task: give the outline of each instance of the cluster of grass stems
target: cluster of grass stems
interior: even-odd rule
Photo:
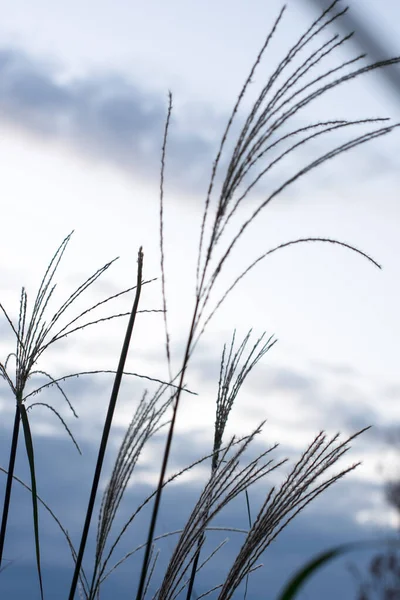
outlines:
[[[352,36],[325,35],[347,10],[336,0],[296,41],[269,77],[232,140],[233,129],[240,123],[242,102],[283,17],[285,7],[279,14],[260,51],[237,99],[222,137],[213,165],[199,230],[199,241],[194,304],[181,363],[177,369],[173,367],[167,301],[167,275],[164,248],[164,180],[167,161],[167,146],[172,110],[172,97],[170,93],[162,147],[159,207],[161,292],[166,354],[169,376],[167,381],[158,380],[155,394],[144,393],[124,437],[100,505],[94,561],[90,576],[82,564],[98,491],[99,482],[122,377],[126,375],[141,377],[138,373],[126,373],[124,368],[136,317],[141,311],[141,289],[151,281],[143,279],[144,255],[139,249],[136,285],[107,298],[70,317],[73,305],[108,269],[114,261],[109,262],[82,283],[52,315],[48,310],[55,289],[54,277],[71,235],[65,238],[48,266],[30,312],[26,290],[22,288],[18,319],[14,321],[2,303],[0,308],[15,337],[16,347],[0,365],[0,372],[16,402],[8,466],[1,469],[6,476],[6,482],[0,536],[0,567],[2,563],[13,481],[29,490],[32,504],[36,559],[41,599],[44,595],[41,564],[39,508],[48,511],[60,528],[70,548],[74,566],[68,598],[74,600],[77,589],[85,600],[99,599],[103,583],[120,564],[138,551],[143,550],[142,565],[135,600],[141,600],[149,594],[150,584],[157,569],[157,538],[155,532],[163,490],[184,473],[202,463],[210,464],[209,475],[188,519],[179,532],[173,532],[178,538],[167,567],[153,596],[154,600],[173,600],[178,597],[190,599],[201,588],[199,598],[211,593],[220,600],[229,600],[243,582],[245,591],[264,551],[299,512],[329,487],[358,465],[352,465],[333,474],[330,469],[348,450],[350,443],[361,431],[345,439],[319,432],[293,466],[280,486],[271,486],[257,515],[251,515],[248,493],[249,487],[283,465],[284,460],[274,458],[275,445],[266,448],[254,458],[249,456],[249,447],[262,430],[263,422],[245,436],[226,439],[225,432],[229,416],[247,376],[276,341],[264,334],[250,344],[251,331],[239,342],[235,335],[223,349],[217,393],[213,444],[208,455],[167,478],[168,462],[180,404],[184,395],[194,393],[187,388],[188,369],[195,349],[227,297],[248,272],[271,254],[291,245],[315,242],[335,244],[357,253],[375,266],[380,267],[370,256],[346,242],[318,237],[294,239],[268,249],[239,272],[222,293],[216,285],[238,243],[272,200],[300,178],[327,161],[355,147],[387,134],[397,127],[385,118],[350,120],[343,118],[326,120],[299,127],[298,113],[327,92],[368,72],[400,62],[400,58],[363,65],[363,54],[324,70],[324,61],[331,60]],[[54,385],[75,417],[75,411],[61,384],[67,379],[102,371],[87,371],[54,377],[38,365],[52,345],[102,321],[130,317],[110,398],[80,542],[76,547],[67,531],[37,491],[34,448],[28,412],[38,405],[45,406],[56,415],[79,450],[78,444],[69,426],[56,409],[48,403],[34,401],[35,395]],[[208,590],[200,571],[221,547],[205,557],[204,545],[217,515],[239,494],[246,494],[249,525],[238,553],[218,585]],[[165,447],[161,458],[158,484],[153,493],[138,506],[118,533],[113,526],[127,486],[144,448],[161,428],[166,428]],[[331,135],[349,129],[360,128],[360,133],[336,145],[301,168],[285,174],[281,182],[260,197],[249,198],[250,191],[262,180],[264,191],[268,186],[270,173],[298,150],[322,137],[328,142]],[[120,541],[147,503],[153,503],[147,539],[122,559],[111,564]],[[94,310],[130,292],[135,293],[131,312],[90,319]],[[30,485],[20,480],[14,472],[21,425],[30,472]],[[37,375],[46,378],[46,383],[27,393],[27,386]]]

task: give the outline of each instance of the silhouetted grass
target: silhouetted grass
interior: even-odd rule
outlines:
[[[324,34],[348,9],[335,12],[340,2],[336,0],[294,43],[258,94],[245,118],[241,116],[242,103],[272,39],[277,33],[285,8],[278,15],[239,94],[222,136],[212,168],[200,224],[193,307],[189,307],[190,323],[179,368],[173,372],[168,311],[168,285],[164,233],[164,189],[168,157],[167,146],[172,110],[172,97],[170,93],[162,145],[159,209],[161,297],[169,381],[152,379],[160,385],[152,395],[144,392],[124,437],[100,506],[92,574],[88,576],[82,565],[108,439],[135,319],[138,312],[144,271],[143,252],[139,250],[136,286],[96,303],[57,329],[59,321],[76,301],[114,262],[107,263],[79,286],[48,320],[49,303],[55,288],[53,278],[71,236],[66,237],[52,259],[40,285],[30,316],[26,290],[22,290],[18,320],[15,324],[1,303],[0,307],[15,337],[16,347],[0,365],[0,373],[9,385],[16,408],[10,451],[7,479],[0,537],[0,563],[5,540],[12,485],[14,478],[31,492],[37,568],[42,599],[44,595],[41,568],[38,505],[43,506],[56,521],[68,543],[75,566],[68,598],[74,600],[77,587],[85,600],[98,599],[104,581],[121,563],[140,550],[145,550],[135,599],[142,600],[157,569],[156,540],[168,535],[178,535],[178,539],[153,600],[173,600],[182,594],[189,600],[193,595],[202,568],[222,546],[203,556],[206,537],[216,515],[240,494],[245,493],[249,522],[243,543],[228,571],[217,586],[201,592],[197,599],[214,591],[219,600],[228,600],[258,567],[258,560],[271,543],[299,512],[329,487],[357,466],[352,465],[333,474],[326,473],[348,450],[350,444],[364,429],[343,440],[320,431],[293,466],[283,484],[270,488],[258,513],[251,516],[248,488],[284,464],[285,459],[274,459],[276,444],[249,458],[249,449],[265,423],[258,424],[247,436],[225,440],[225,432],[228,419],[247,376],[275,343],[273,337],[260,336],[245,356],[251,332],[236,347],[236,337],[223,349],[217,390],[213,445],[208,454],[169,478],[166,474],[182,393],[187,393],[188,368],[196,347],[227,297],[251,270],[272,253],[302,243],[316,242],[334,244],[356,253],[376,267],[381,267],[372,257],[347,242],[316,236],[289,240],[265,251],[239,270],[221,293],[216,285],[228,264],[236,265],[232,251],[264,213],[264,209],[288,187],[320,165],[358,146],[385,135],[398,126],[381,117],[354,120],[329,118],[300,127],[297,118],[300,111],[334,88],[371,71],[399,63],[400,57],[364,66],[357,65],[364,55],[342,62],[330,68],[324,66],[351,37],[334,34],[327,41]],[[67,336],[103,321],[126,316],[130,317],[109,404],[79,547],[77,551],[61,521],[39,495],[36,484],[34,449],[27,410],[38,404],[46,406],[58,417],[79,450],[71,429],[52,405],[35,402],[27,406],[27,399],[53,384],[62,395],[73,415],[77,416],[61,385],[63,380],[80,375],[110,371],[85,371],[56,378],[35,366],[50,346]],[[192,468],[204,462],[210,463],[210,472],[187,521],[180,530],[154,537],[164,487]],[[115,534],[113,525],[129,481],[146,444],[164,427],[166,434],[157,487],[133,512],[121,529]],[[299,149],[304,150],[320,137],[328,142],[332,134],[360,127],[359,134],[330,148],[298,170],[288,168],[277,185],[274,169]],[[141,511],[151,501],[152,507],[147,539],[114,564],[110,564],[117,546],[135,519],[142,517]],[[82,323],[82,319],[99,306],[133,290],[135,294],[132,311]],[[30,470],[30,486],[15,477],[14,470],[21,420]],[[48,382],[26,395],[26,382],[35,374],[46,375]],[[261,198],[248,198],[261,179],[269,188]],[[9,363],[12,356],[15,360],[15,373],[10,371]],[[234,127],[239,124],[237,137],[231,141]],[[234,147],[229,155],[228,142]],[[315,75],[315,66],[323,70]]]

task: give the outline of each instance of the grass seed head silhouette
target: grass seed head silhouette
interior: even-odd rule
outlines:
[[[140,600],[154,587],[153,600],[174,600],[183,593],[189,599],[200,585],[197,576],[223,545],[219,545],[204,558],[205,540],[215,518],[232,500],[282,465],[286,459],[273,459],[275,443],[254,456],[254,441],[262,430],[263,422],[245,437],[224,440],[227,422],[247,376],[274,343],[273,337],[260,336],[249,353],[245,355],[251,332],[236,346],[235,334],[228,349],[224,346],[218,383],[213,445],[209,453],[173,475],[166,475],[182,393],[187,391],[186,380],[191,359],[210,322],[220,310],[226,299],[251,270],[277,251],[300,244],[315,242],[333,244],[356,253],[376,267],[381,267],[372,257],[347,242],[321,237],[307,237],[286,241],[263,252],[235,274],[231,282],[221,291],[217,284],[228,263],[235,265],[234,255],[239,243],[265,212],[266,207],[290,186],[321,165],[344,153],[389,133],[399,126],[382,117],[356,119],[332,118],[300,125],[297,117],[301,111],[339,86],[375,70],[400,63],[400,58],[359,66],[364,55],[329,65],[352,36],[326,35],[347,10],[336,0],[295,41],[260,90],[246,116],[242,118],[243,101],[274,36],[278,33],[286,8],[280,11],[243,85],[222,136],[212,168],[200,224],[194,302],[181,363],[176,368],[172,362],[172,340],[168,316],[168,284],[164,234],[164,196],[168,135],[171,124],[172,98],[170,93],[161,154],[159,226],[160,236],[160,267],[166,355],[170,381],[155,380],[159,385],[154,394],[144,392],[123,440],[100,506],[94,564],[91,578],[86,575],[83,559],[99,479],[124,364],[132,330],[132,316],[137,314],[142,277],[143,255],[139,252],[135,302],[131,313],[113,314],[106,319],[131,316],[110,401],[79,550],[75,549],[60,520],[37,493],[32,439],[29,424],[26,388],[27,381],[36,373],[48,378],[48,382],[37,391],[54,384],[76,414],[59,381],[35,366],[45,351],[57,341],[104,320],[99,319],[79,324],[78,320],[99,306],[133,289],[126,290],[92,306],[57,329],[58,323],[78,297],[108,269],[112,261],[97,271],[72,293],[48,321],[44,318],[54,291],[53,278],[70,236],[65,239],[52,259],[39,288],[30,319],[27,319],[27,294],[22,290],[18,323],[14,324],[4,307],[0,307],[16,338],[17,348],[0,366],[0,373],[7,382],[16,401],[16,413],[8,468],[7,481],[0,542],[0,557],[4,542],[12,481],[16,480],[31,491],[37,562],[42,597],[38,504],[53,516],[68,542],[75,564],[68,600],[73,600],[77,587],[86,600],[98,598],[103,583],[118,566],[142,548],[144,552],[136,597]],[[243,533],[244,541],[222,581],[209,589],[203,589],[198,598],[213,592],[221,600],[228,600],[258,566],[260,556],[297,514],[318,496],[358,465],[352,465],[331,475],[330,469],[347,453],[350,444],[363,430],[344,439],[321,432],[314,438],[281,484],[270,488],[258,513],[252,518],[247,495],[249,529]],[[163,489],[191,469],[206,462],[210,464],[209,474],[186,524],[178,531],[155,535]],[[114,535],[115,519],[133,472],[146,445],[165,425],[168,430],[156,489],[132,513],[118,533]],[[151,501],[153,505],[146,540],[112,565],[111,561],[121,539]],[[303,154],[317,140],[331,141],[337,133],[358,131],[349,140],[340,142],[299,168],[289,161],[299,149]],[[14,465],[21,418],[31,473],[31,487],[14,476]],[[158,554],[154,543],[166,534],[179,536],[167,568],[155,587]],[[261,181],[268,188],[264,195],[249,196]],[[9,364],[12,356],[16,362],[15,379],[10,375]],[[288,165],[280,181],[275,175],[283,164]],[[229,154],[227,149],[238,123],[238,132]]]

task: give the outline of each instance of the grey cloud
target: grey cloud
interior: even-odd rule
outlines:
[[[80,151],[111,162],[139,176],[155,175],[159,166],[162,139],[167,111],[167,95],[163,98],[147,93],[118,74],[107,74],[61,83],[57,73],[32,60],[23,52],[12,49],[2,49],[0,53],[0,116],[42,136],[51,136],[77,146]],[[211,159],[213,149],[209,142],[194,133],[183,133],[173,126],[170,131],[169,162],[173,179],[178,176],[178,165],[185,159],[185,171],[179,170],[179,180],[183,186],[199,182],[199,172],[203,177],[204,157]]]
[[[288,390],[305,391],[310,390],[315,386],[315,377],[305,376],[290,369],[280,368],[276,369],[270,370],[270,384],[273,388],[281,390]]]
[[[363,398],[348,394],[347,398],[342,396],[336,397],[332,396],[328,397],[323,397],[320,401],[323,405],[323,410],[324,418],[327,423],[331,422],[338,425],[342,430],[353,432],[360,430],[366,427],[379,425],[381,419],[379,412],[367,407],[362,402]]]
[[[354,374],[352,370],[347,371],[344,366],[339,367],[341,377],[332,390],[324,372],[327,369],[319,369],[317,375],[286,368],[264,364],[256,367],[254,372],[244,386],[250,393],[266,397],[271,400],[275,393],[288,392],[295,398],[296,404],[300,410],[304,408],[307,415],[307,424],[316,430],[336,428],[343,432],[352,433],[368,426],[380,428],[382,424],[382,415],[378,409],[372,408],[368,401],[370,397],[360,390],[354,382]],[[340,385],[344,383],[348,384],[342,390]],[[329,369],[327,376],[331,375],[332,369]],[[268,415],[268,407],[264,409]]]
[[[333,367],[326,367],[312,363],[310,372],[269,364],[268,353],[254,369],[245,382],[237,400],[237,407],[241,406],[247,394],[265,400],[265,402],[250,402],[251,412],[257,421],[268,417],[268,404],[273,401],[276,394],[289,393],[295,400],[300,412],[305,408],[308,425],[314,427],[316,432],[322,429],[336,428],[341,431],[351,433],[371,425],[380,429],[382,422],[382,416],[378,409],[372,408],[368,403],[369,398],[358,388],[356,374],[351,368],[344,365]],[[201,355],[192,365],[192,370],[199,381],[216,395],[219,373],[219,362],[220,358],[215,349],[205,346]],[[332,374],[336,375],[336,382],[333,388],[330,383]],[[283,413],[283,425],[285,418]]]
[[[340,377],[357,377],[360,375],[358,371],[349,365],[343,364],[329,364],[318,361],[312,361],[310,366],[318,369],[319,371],[322,370],[330,374]]]
[[[391,384],[393,385],[386,386],[386,387],[382,392],[385,397],[391,400],[398,400],[400,396],[400,384]]]
[[[3,117],[14,119],[39,132],[48,132],[55,128],[57,117],[64,111],[70,109],[73,99],[68,89],[52,79],[52,74],[47,72],[45,68],[31,61],[24,53],[11,49],[2,49],[0,53],[0,94]]]
[[[124,75],[116,73],[104,73],[66,82],[60,77],[62,73],[48,67],[21,51],[4,47],[0,52],[0,118],[10,121],[38,135],[52,137],[67,144],[71,144],[85,157],[89,156],[108,161],[137,177],[158,178],[162,140],[167,110],[167,94],[162,97],[128,81]],[[205,192],[209,179],[211,167],[228,115],[213,115],[214,125],[212,134],[197,133],[181,127],[175,122],[173,113],[168,145],[168,181],[170,185],[183,191]],[[319,138],[308,145],[299,148],[270,171],[267,178],[257,189],[262,191],[274,189],[300,168],[305,157],[308,162],[332,147],[332,140],[326,143]],[[336,181],[337,175],[336,170],[330,167],[317,170],[317,179],[313,175],[313,183],[325,184]],[[304,120],[296,116],[292,126],[297,127],[308,123],[315,118],[311,115]],[[352,165],[353,173],[348,169],[346,177],[357,177],[358,172]],[[367,172],[375,172],[381,168],[374,159],[374,167]],[[327,112],[327,118],[337,117],[329,108]],[[285,195],[295,193],[295,186],[285,191]],[[269,152],[270,161],[280,150]],[[240,125],[234,124],[234,138]],[[211,105],[204,110],[212,114]],[[226,166],[226,153],[221,170]],[[385,168],[389,168],[386,157]],[[371,157],[365,159],[372,163]]]

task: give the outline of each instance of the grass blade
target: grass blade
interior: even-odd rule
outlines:
[[[125,364],[135,319],[137,313],[141,291],[142,279],[143,255],[142,249],[140,247],[138,257],[138,267],[136,292],[131,314],[126,333],[117,371],[112,391],[98,455],[96,467],[82,535],[69,595],[69,600],[73,600],[77,585],[91,520],[98,488],[104,458],[112,421]]]
[[[35,470],[34,455],[33,444],[29,422],[26,411],[25,406],[21,403],[19,406],[19,414],[20,412],[23,427],[26,449],[29,463],[31,479],[32,496],[32,504],[34,525],[34,529],[36,553],[36,558],[40,589],[41,596],[42,600],[44,599],[41,569],[40,551],[39,528],[37,492]]]
[[[5,538],[7,526],[9,507],[10,503],[12,486],[15,463],[18,441],[20,422],[20,417],[19,408],[17,404],[16,409],[10,453],[8,471],[5,494],[0,534],[0,567],[1,565]]]
[[[365,541],[353,542],[336,546],[319,554],[308,562],[296,572],[286,585],[276,600],[291,600],[295,598],[305,583],[324,566],[331,562],[334,559],[353,551],[367,549],[387,542],[387,540],[369,540]],[[397,538],[395,542],[400,543]]]
[[[354,549],[354,544],[345,544],[320,554],[309,562],[297,572],[285,587],[283,591],[279,596],[277,600],[291,600],[296,597],[297,594],[306,581],[322,567],[335,558]]]

